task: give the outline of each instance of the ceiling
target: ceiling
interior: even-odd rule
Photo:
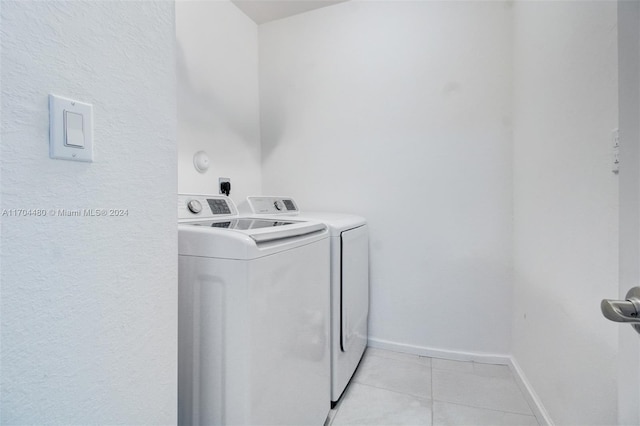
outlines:
[[[312,10],[343,2],[348,0],[231,0],[237,7],[253,20],[256,24],[260,24],[302,13]]]

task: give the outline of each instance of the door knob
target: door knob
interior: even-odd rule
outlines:
[[[601,303],[601,309],[604,316],[608,319],[615,322],[630,323],[639,334],[640,332],[640,287],[632,287],[626,295],[626,300],[619,300],[603,299]]]

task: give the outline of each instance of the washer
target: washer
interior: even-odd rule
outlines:
[[[292,217],[299,219],[320,221],[328,226],[331,238],[331,394],[332,407],[336,404],[355,372],[367,346],[369,301],[368,232],[368,227],[365,218],[353,215],[330,213],[314,213],[300,212],[296,202],[290,197],[263,196],[259,197],[247,197],[248,210],[261,217]]]
[[[179,237],[178,374],[178,424],[228,425],[233,424],[323,425],[330,409],[330,376],[329,311],[330,307],[329,236],[326,226],[319,222],[285,219],[240,217],[232,200],[224,196],[181,194],[178,198]]]

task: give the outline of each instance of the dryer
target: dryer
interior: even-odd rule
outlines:
[[[323,425],[330,409],[329,278],[329,233],[323,223],[289,218],[252,218],[239,216],[233,201],[225,196],[181,194],[178,200],[179,233],[178,380],[178,423],[182,425],[229,425],[234,424]]]
[[[335,213],[321,213],[301,212],[292,197],[265,196],[252,196],[247,198],[248,211],[263,218],[273,217],[312,220],[322,222],[328,226],[330,235],[331,277],[331,396],[332,406],[336,404],[355,372],[367,346],[368,330],[369,295],[368,227],[365,219],[359,216]]]

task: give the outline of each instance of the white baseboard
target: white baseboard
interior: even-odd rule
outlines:
[[[505,365],[509,367],[513,374],[515,381],[525,397],[537,420],[541,426],[554,426],[547,412],[516,360],[511,355],[486,353],[456,351],[439,349],[393,342],[380,339],[368,338],[368,346],[374,348],[429,357],[459,361],[470,361],[489,364]]]
[[[542,426],[555,426],[549,415],[523,371],[515,359],[511,356],[509,358],[510,362],[508,364],[519,387],[530,406],[538,422]]]
[[[398,343],[369,337],[368,342],[369,347],[424,356],[429,357],[460,361],[471,361],[489,364],[510,365],[510,358],[508,355],[485,353],[480,353],[456,351],[438,349]]]

